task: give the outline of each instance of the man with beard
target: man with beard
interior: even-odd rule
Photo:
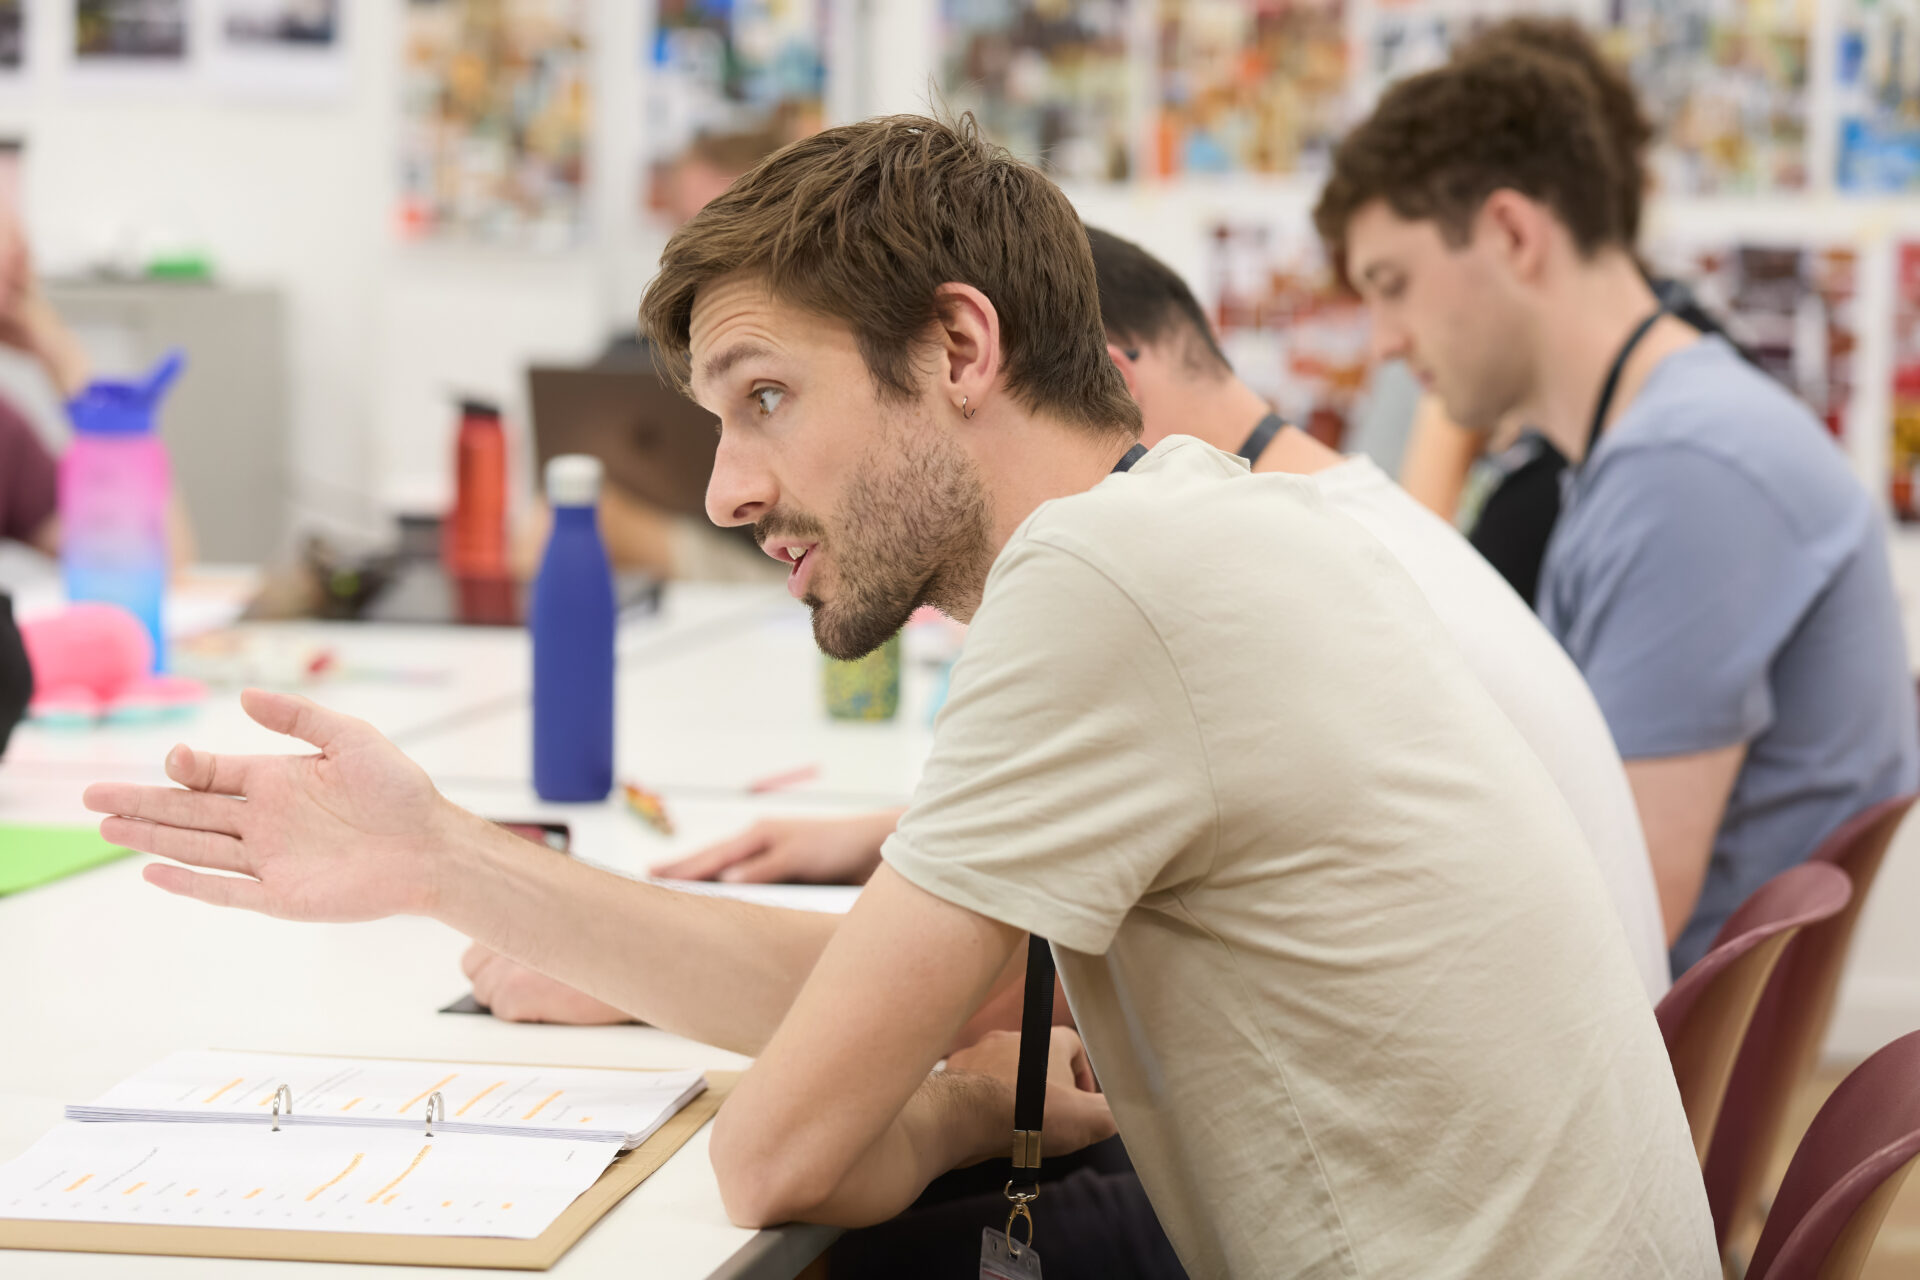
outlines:
[[[1138,414],[1107,354],[1088,246],[1073,207],[1048,181],[960,124],[893,116],[824,132],[778,152],[675,234],[642,309],[651,336],[723,426],[707,507],[718,524],[752,524],[836,657],[867,652],[929,603],[973,624],[925,775],[879,869],[844,921],[674,893],[526,851],[440,798],[425,775],[366,725],[288,696],[248,693],[249,713],[320,748],[318,756],[231,758],[175,748],[166,766],[184,790],[97,783],[85,795],[109,840],[233,877],[156,864],[145,874],[170,892],[305,920],[423,913],[659,1026],[759,1057],[717,1118],[710,1148],[723,1199],[736,1221],[874,1223],[899,1211],[940,1171],[1006,1154],[1011,1134],[1010,1052],[997,1040],[931,1072],[1029,933],[1050,938],[1103,1094],[1065,1031],[1055,1041],[1042,1143],[1058,1154],[1120,1130],[1181,1263],[1196,1276],[1717,1275],[1693,1147],[1657,1030],[1590,859],[1542,767],[1447,643],[1412,583],[1355,524],[1327,513],[1298,478],[1250,475],[1240,461],[1187,437],[1140,449]]]

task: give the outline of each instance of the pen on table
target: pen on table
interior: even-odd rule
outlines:
[[[632,782],[624,782],[622,786],[623,795],[628,808],[662,835],[673,835],[674,827],[667,813],[662,798]]]
[[[781,773],[768,776],[749,783],[746,789],[749,794],[761,794],[780,790],[799,785],[812,780],[819,775],[818,765],[807,765]]]

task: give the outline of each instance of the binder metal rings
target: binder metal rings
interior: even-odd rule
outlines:
[[[291,1089],[283,1083],[276,1089],[272,1103],[272,1131],[278,1132],[280,1128],[279,1120],[283,1113],[290,1117],[293,1111]]]
[[[441,1092],[435,1091],[430,1096],[427,1103],[425,1125],[425,1136],[429,1138],[434,1137],[433,1124],[436,1117],[444,1123],[445,1117],[445,1105]]]

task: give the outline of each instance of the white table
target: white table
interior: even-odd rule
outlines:
[[[62,1103],[86,1100],[176,1048],[203,1047],[531,1062],[740,1069],[744,1059],[651,1029],[527,1026],[435,1012],[466,989],[456,964],[465,940],[430,920],[402,919],[355,925],[297,925],[172,898],[143,884],[137,856],[0,902],[0,1161],[20,1153],[58,1119]],[[495,818],[561,817],[573,826],[580,856],[632,874],[765,814],[903,802],[931,741],[923,717],[928,677],[911,674],[905,715],[890,725],[833,726],[819,711],[818,658],[797,605],[760,587],[673,591],[661,616],[622,629],[620,768],[663,792],[679,831],[662,838],[616,806],[542,806],[527,787],[526,641],[521,632],[321,627],[350,665],[436,663],[455,673],[430,685],[324,684],[309,691],[319,700],[372,720],[412,750],[451,797]],[[702,1132],[591,1231],[554,1269],[557,1276],[793,1276],[833,1235],[807,1227],[755,1234],[725,1221]],[[187,723],[78,732],[24,728],[0,769],[0,821],[80,821],[79,790],[96,777],[158,779],[163,751],[179,739],[218,750],[295,749],[248,724],[226,691]],[[0,1271],[9,1276],[420,1276],[416,1269],[4,1251]],[[820,776],[789,791],[751,798],[740,790],[749,779],[814,764]]]

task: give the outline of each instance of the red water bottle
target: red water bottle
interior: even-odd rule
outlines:
[[[504,579],[507,575],[506,542],[506,445],[498,407],[476,400],[463,400],[456,449],[456,495],[443,540],[443,557],[447,572],[454,579]]]

